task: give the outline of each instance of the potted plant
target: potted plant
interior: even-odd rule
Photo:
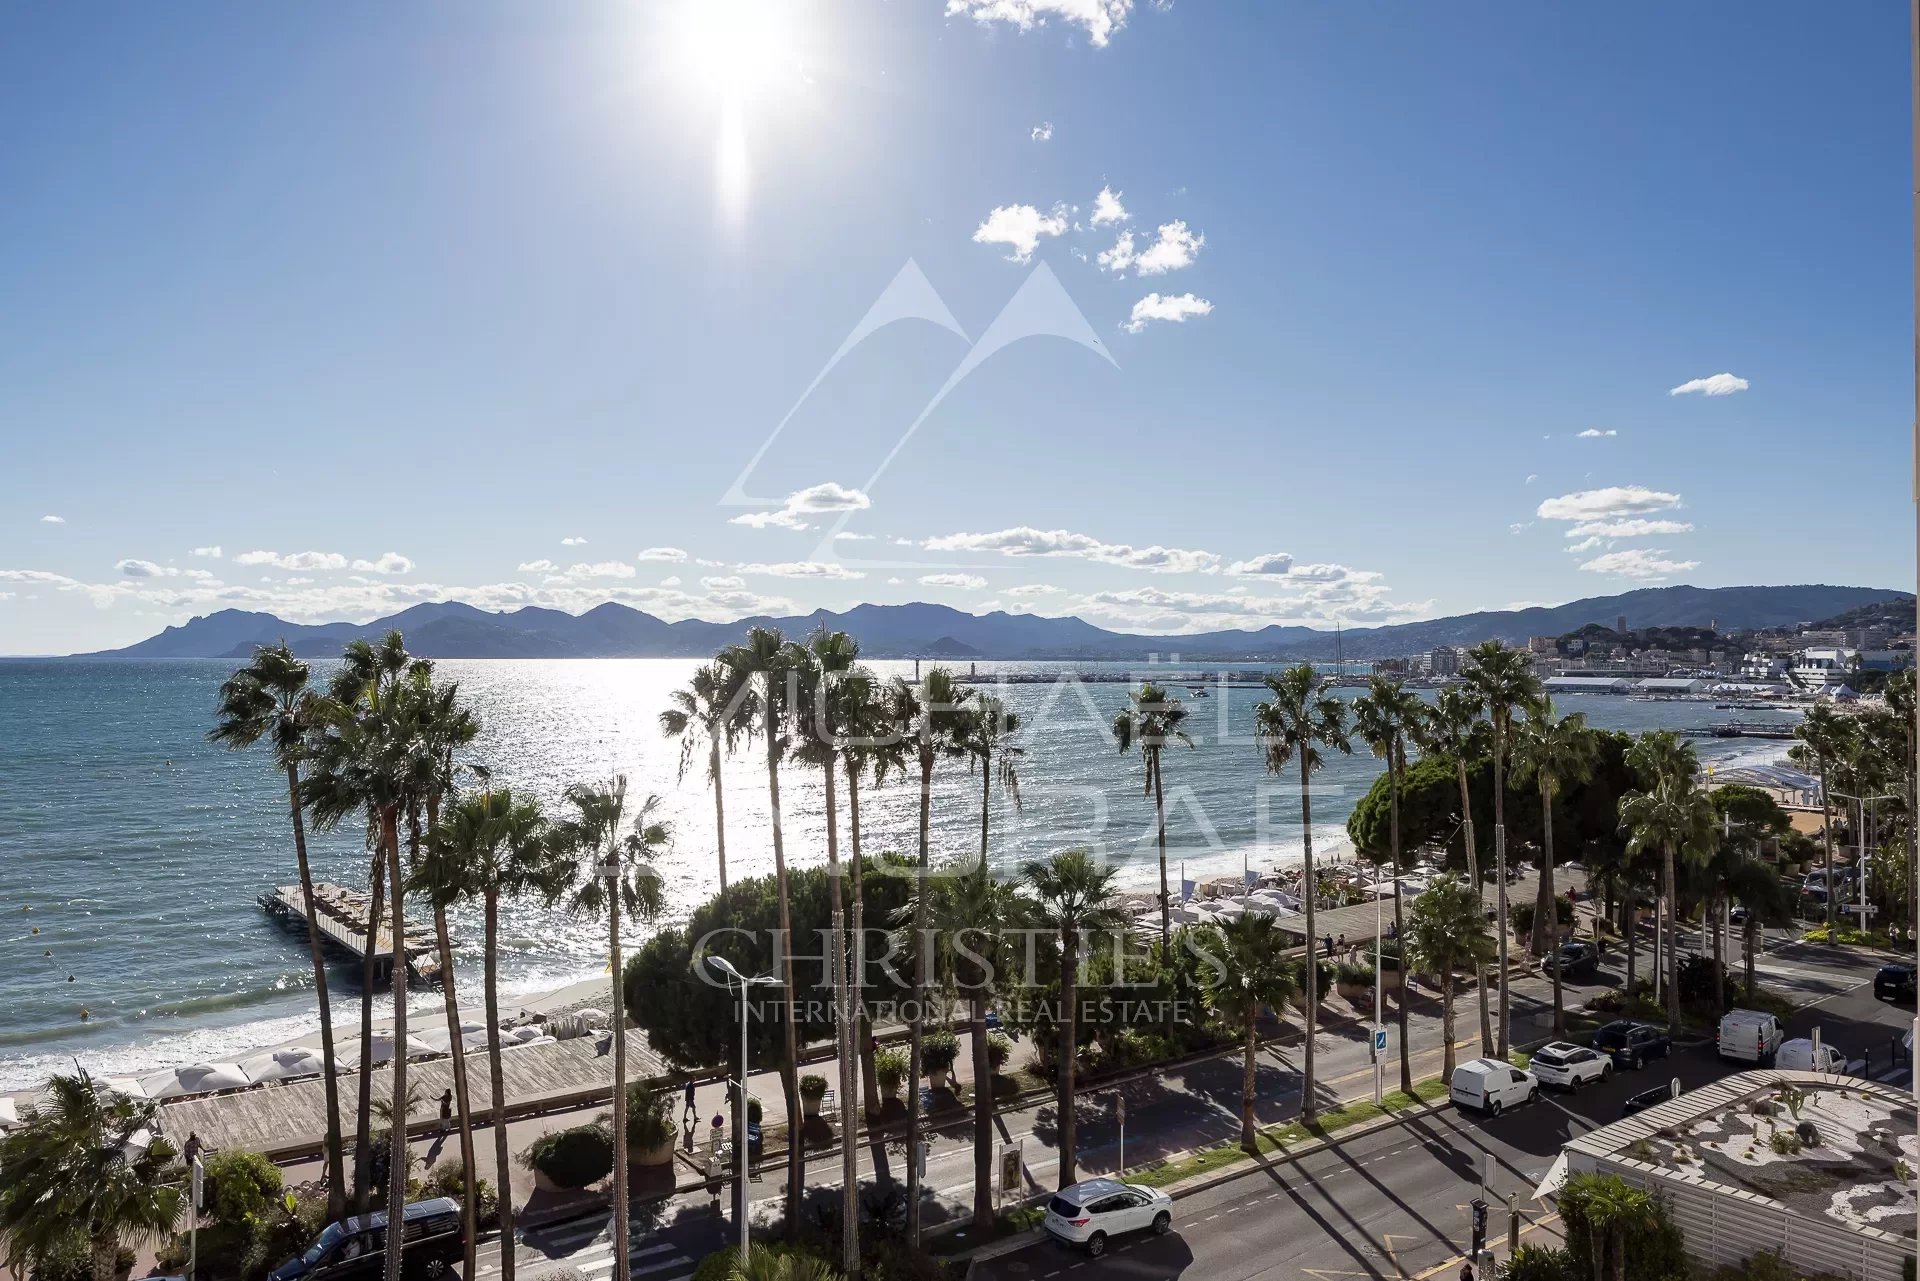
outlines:
[[[1375,984],[1375,972],[1373,966],[1363,963],[1358,964],[1342,962],[1336,969],[1335,988],[1341,997],[1350,1001],[1358,1001],[1367,995]]]
[[[538,1138],[521,1153],[521,1164],[534,1173],[536,1188],[543,1191],[575,1190],[586,1187],[604,1178],[613,1170],[613,1146],[610,1133],[604,1125],[590,1124],[549,1133]]]
[[[1337,968],[1333,962],[1322,959],[1317,961],[1317,983],[1315,994],[1318,1000],[1324,1001],[1333,989],[1337,978]],[[1306,1009],[1306,960],[1293,962],[1294,992],[1290,999],[1295,1006],[1303,1011]]]
[[[1004,1033],[995,1031],[988,1034],[988,1045],[987,1054],[990,1072],[996,1075],[1001,1074],[1010,1060],[1012,1049],[1011,1039]]]
[[[629,1084],[626,1117],[626,1155],[630,1166],[653,1167],[671,1164],[678,1134],[670,1115],[671,1099],[641,1081]]]
[[[949,1076],[959,1053],[959,1046],[955,1034],[949,1029],[941,1029],[930,1033],[923,1040],[922,1055],[923,1065],[932,1088],[936,1090],[948,1089]]]
[[[897,1099],[909,1066],[907,1056],[896,1048],[881,1050],[875,1057],[875,1067],[876,1079],[883,1095],[890,1100]]]
[[[798,1083],[805,1117],[811,1119],[819,1116],[822,1100],[828,1087],[826,1079],[819,1074],[803,1074]]]

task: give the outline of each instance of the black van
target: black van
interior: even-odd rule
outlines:
[[[385,1211],[349,1218],[328,1226],[305,1252],[285,1262],[269,1275],[269,1281],[359,1281],[382,1276],[389,1217]],[[403,1271],[406,1276],[432,1281],[446,1277],[464,1257],[460,1204],[449,1197],[407,1204],[403,1209]]]

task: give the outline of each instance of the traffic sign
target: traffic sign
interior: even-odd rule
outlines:
[[[1376,1026],[1373,1033],[1373,1048],[1376,1053],[1384,1053],[1387,1047],[1387,1029],[1383,1026]]]

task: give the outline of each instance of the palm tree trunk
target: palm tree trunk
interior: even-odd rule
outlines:
[[[445,908],[437,905],[434,910],[434,925],[450,1046],[462,1166],[466,1193],[463,1199],[462,1218],[466,1241],[465,1276],[473,1275],[477,1253],[477,1162],[474,1148],[471,1109],[459,1010],[454,981],[451,948]]]
[[[1245,1017],[1243,1067],[1243,1093],[1241,1107],[1241,1146],[1246,1152],[1255,1153],[1257,1148],[1255,1109],[1257,1033],[1257,1004],[1250,1000]]]
[[[1077,930],[1062,930],[1062,954],[1061,958],[1062,996],[1060,1016],[1059,1107],[1058,1127],[1060,1151],[1059,1190],[1075,1183],[1075,1069],[1077,1054],[1077,993],[1079,960]]]
[[[1743,930],[1743,965],[1746,994],[1744,999],[1751,1000],[1755,979],[1755,969],[1754,954],[1759,938],[1759,928],[1758,913],[1753,906],[1749,904]]]
[[[993,1076],[990,1060],[986,1024],[986,994],[984,989],[976,988],[970,994],[970,1025],[974,1080],[974,1195],[973,1222],[977,1229],[989,1228],[993,1221],[992,1168],[994,1105]]]
[[[1824,756],[1820,762],[1820,776],[1822,803],[1825,878],[1826,922],[1829,944],[1832,945],[1836,919],[1836,907],[1837,897],[1834,878],[1834,843],[1832,829],[1833,816],[1829,803],[1828,772]]]
[[[611,975],[611,1017],[614,1076],[612,1102],[613,1159],[612,1198],[613,1206],[612,1241],[615,1250],[613,1281],[627,1281],[630,1275],[629,1222],[626,1073],[627,1043],[620,933],[620,889],[615,877],[609,877],[608,910]],[[609,865],[619,856],[611,848],[608,852]]]
[[[368,928],[363,956],[360,1025],[361,1062],[354,1066],[358,1076],[355,1151],[355,1214],[364,1216],[370,1209],[372,1159],[371,1148],[371,1077],[368,1060],[368,1047],[372,1037],[372,1003],[377,971],[377,938],[381,922],[384,918],[385,857],[383,849],[377,851],[370,870]]]
[[[1460,793],[1462,821],[1468,879],[1473,889],[1476,903],[1483,906],[1482,889],[1478,866],[1474,824],[1472,818],[1469,780],[1464,757],[1456,760],[1457,780]],[[1487,977],[1484,964],[1476,958],[1473,966],[1479,999],[1479,1020],[1483,1054],[1491,1056],[1494,1052],[1491,1010],[1487,997]]]
[[[102,1229],[90,1238],[89,1260],[92,1281],[116,1281],[119,1244],[118,1235],[112,1229]]]
[[[1610,1272],[1613,1281],[1625,1281],[1626,1273],[1626,1233],[1618,1227],[1612,1227],[1608,1232],[1611,1259]]]
[[[1497,881],[1498,957],[1499,980],[1498,984],[1497,1055],[1503,1061],[1508,1059],[1510,1046],[1509,977],[1509,942],[1510,930],[1507,899],[1506,830],[1504,822],[1504,785],[1505,727],[1496,722],[1493,766],[1494,780],[1496,877]],[[1483,987],[1482,1006],[1486,1005],[1486,995]]]
[[[724,794],[720,740],[710,734],[710,772],[714,794],[716,821],[716,849],[720,892],[724,895],[728,887],[725,842]]]
[[[409,1158],[406,1038],[407,1034],[406,1003],[408,968],[405,946],[404,881],[401,867],[396,808],[389,807],[382,817],[383,838],[387,849],[390,906],[391,982],[394,1003],[393,1026],[391,1141],[387,1203],[390,1210],[405,1206]],[[404,1234],[388,1233],[385,1252],[385,1281],[400,1281],[403,1258]]]
[[[929,887],[931,780],[934,764],[931,744],[923,740],[919,750],[920,780],[917,878],[914,905],[912,1015],[909,1034],[909,1072],[907,1086],[907,1232],[909,1247],[918,1245],[921,1223],[921,1180],[918,1153],[921,1113],[919,1084],[923,1067],[923,1047],[926,994],[926,966],[927,898]]]
[[[1162,750],[1156,747],[1151,755],[1151,779],[1154,793],[1161,892],[1161,909],[1163,954],[1170,956],[1170,911],[1168,886],[1167,834],[1162,783]]]
[[[490,886],[484,894],[484,994],[488,1035],[488,1070],[493,1113],[492,1127],[495,1151],[500,1236],[502,1281],[514,1281],[515,1274],[513,1208],[510,1155],[504,1107],[504,1090],[497,981],[496,946],[498,911],[498,891]]]
[[[1455,1068],[1456,1060],[1454,1045],[1455,1037],[1454,1002],[1454,981],[1451,965],[1442,966],[1440,977],[1443,1011],[1443,1064],[1442,1079],[1450,1082]]]
[[[1722,909],[1719,897],[1716,893],[1708,909],[1713,915],[1713,957],[1715,968],[1715,1017],[1724,1016],[1726,1005],[1724,954],[1724,936],[1721,926]]]
[[[1666,973],[1668,978],[1667,1003],[1670,1034],[1677,1035],[1679,1030],[1679,999],[1678,976],[1679,970],[1677,938],[1677,902],[1674,852],[1669,844],[1663,850],[1663,893],[1666,900]]]
[[[1315,1039],[1319,994],[1318,975],[1318,940],[1315,930],[1317,883],[1314,868],[1311,831],[1310,787],[1310,751],[1302,750],[1299,755],[1302,814],[1304,926],[1307,937],[1303,971],[1304,1011],[1304,1039],[1301,1117],[1304,1122],[1311,1122],[1317,1115],[1315,1060]]]
[[[1397,735],[1389,765],[1390,783],[1390,844],[1395,876],[1394,913],[1395,937],[1399,950],[1398,966],[1402,977],[1400,990],[1397,997],[1398,1047],[1402,1091],[1412,1097],[1414,1089],[1411,1073],[1408,1037],[1408,967],[1402,895],[1398,881],[1401,864],[1400,809],[1400,780],[1404,769],[1403,748]],[[1377,974],[1376,982],[1382,981],[1382,976]]]
[[[860,1265],[858,1241],[858,1150],[854,1141],[857,1130],[854,1021],[852,1016],[845,947],[846,927],[838,836],[836,764],[831,752],[825,758],[823,771],[830,909],[831,958],[830,975],[834,999],[838,1103],[841,1129],[842,1225],[842,1270],[849,1278],[858,1276]]]
[[[321,1053],[325,1068],[327,1214],[330,1222],[340,1218],[344,1209],[346,1188],[332,1022],[326,964],[306,843],[298,766],[289,760],[286,767],[290,811],[298,871],[303,900],[320,1027]]]
[[[857,1037],[864,1115],[869,1127],[873,1127],[880,1117],[882,1105],[878,1086],[873,1034],[870,1016],[864,1001],[865,951],[863,868],[858,768],[849,768],[848,776],[851,894],[851,982],[855,1032]],[[876,1174],[885,1178],[885,1140],[875,1134],[872,1145]]]
[[[1627,953],[1626,960],[1626,991],[1631,996],[1636,981],[1637,939],[1637,917],[1636,888],[1629,884],[1623,897],[1622,908],[1622,931]]]
[[[1543,812],[1543,853],[1539,889],[1537,896],[1534,929],[1534,949],[1537,955],[1552,955],[1553,1027],[1556,1036],[1565,1036],[1565,1026],[1562,966],[1558,954],[1557,903],[1553,878],[1553,852],[1552,787],[1543,773],[1541,788]],[[1552,953],[1544,952],[1541,944],[1543,927],[1548,931],[1545,935]]]
[[[775,712],[776,700],[770,695],[766,703],[764,727],[766,747],[771,835],[775,866],[781,953],[776,959],[782,978],[786,1006],[783,1020],[784,1056],[781,1071],[788,1125],[789,1147],[786,1184],[787,1206],[786,1222],[789,1239],[797,1239],[801,1205],[804,1192],[804,1154],[801,1139],[803,1124],[797,1087],[798,1041],[795,1013],[797,1008],[795,974],[786,954],[791,948],[791,909],[779,792],[778,729]]]

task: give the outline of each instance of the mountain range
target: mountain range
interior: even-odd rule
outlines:
[[[748,618],[726,623],[691,619],[669,622],[622,604],[607,602],[578,615],[536,606],[496,613],[451,601],[420,604],[368,623],[295,624],[268,613],[228,610],[198,617],[131,646],[83,657],[150,658],[240,658],[261,644],[284,640],[304,657],[334,656],[346,641],[401,629],[413,654],[449,658],[709,657],[756,625],[777,627],[795,637],[822,625],[852,633],[870,658],[1145,660],[1149,654],[1223,660],[1332,657],[1337,642],[1333,631],[1285,625],[1178,635],[1137,635],[1107,630],[1078,618],[992,612],[978,616],[940,604],[858,605],[843,612],[818,610],[804,616]],[[1337,639],[1341,653],[1350,658],[1384,657],[1495,638],[1518,645],[1531,636],[1559,636],[1593,622],[1611,626],[1623,615],[1632,626],[1715,626],[1722,632],[1787,627],[1886,602],[1914,601],[1910,593],[1878,588],[1813,585],[1701,588],[1676,584],[1517,610],[1484,611],[1419,622],[1344,630]]]

